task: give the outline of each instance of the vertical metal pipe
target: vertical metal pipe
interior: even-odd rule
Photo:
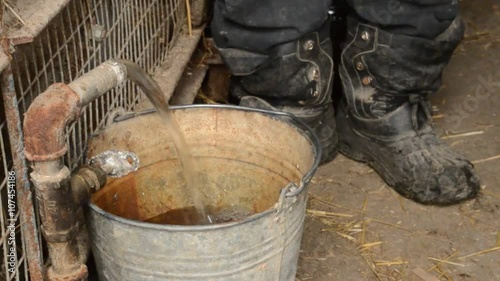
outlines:
[[[30,175],[33,182],[36,188],[36,195],[42,220],[42,228],[44,236],[48,246],[51,264],[47,271],[47,279],[53,281],[80,281],[87,280],[88,272],[83,260],[82,255],[86,257],[86,253],[80,253],[80,249],[88,248],[87,245],[79,245],[78,237],[83,223],[83,217],[79,218],[79,211],[80,207],[74,198],[70,183],[70,172],[68,168],[62,164],[61,158],[42,162],[34,162],[34,170]]]
[[[33,281],[43,281],[43,274],[42,257],[38,235],[38,229],[34,209],[34,203],[32,199],[32,194],[28,177],[28,169],[26,159],[23,152],[24,146],[24,141],[18,104],[15,90],[14,81],[11,65],[9,64],[2,72],[1,88],[4,105],[7,125],[14,169],[16,176],[16,184],[17,200],[20,211],[20,224],[26,249],[26,255],[29,268],[30,279]]]

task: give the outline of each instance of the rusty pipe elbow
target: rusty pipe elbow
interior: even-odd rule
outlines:
[[[28,160],[33,161],[48,161],[55,160],[65,154],[67,149],[65,143],[65,130],[68,125],[77,120],[83,107],[98,97],[119,85],[123,84],[127,79],[127,68],[124,64],[117,61],[110,60],[103,63],[94,69],[67,85],[60,83],[53,84],[46,91],[36,98],[28,110],[26,114],[24,122],[25,140],[25,154]]]
[[[33,161],[49,161],[56,160],[64,155],[67,150],[65,138],[66,127],[73,122],[79,117],[81,110],[81,101],[79,97],[71,88],[61,83],[57,83],[50,86],[46,91],[36,98],[26,113],[24,121],[25,147],[25,155],[28,160]]]

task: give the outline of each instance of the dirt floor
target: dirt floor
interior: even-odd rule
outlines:
[[[467,24],[466,38],[456,52],[444,76],[444,85],[434,99],[436,129],[446,142],[472,160],[482,180],[482,192],[478,199],[457,206],[447,207],[432,207],[419,205],[403,198],[388,188],[375,172],[367,166],[340,156],[333,162],[319,169],[310,188],[310,201],[297,277],[297,281],[368,280],[413,280],[417,281],[448,280],[500,280],[500,117],[500,69],[500,0],[478,0],[474,1],[462,1],[462,15]]]

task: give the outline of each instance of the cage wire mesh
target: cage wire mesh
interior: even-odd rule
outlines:
[[[185,0],[73,0],[63,7],[57,15],[30,44],[17,45],[13,57],[12,64],[20,116],[25,113],[34,99],[54,82],[68,83],[107,60],[113,58],[129,59],[137,63],[151,74],[164,60],[169,50],[180,33],[185,21]],[[67,129],[67,140],[68,152],[65,157],[65,161],[69,168],[73,169],[82,163],[84,151],[88,138],[105,125],[106,120],[111,111],[118,108],[133,110],[141,98],[140,90],[130,82],[122,87],[109,92],[87,106],[78,121]],[[17,272],[11,273],[7,271],[6,218],[6,174],[13,169],[4,112],[0,116],[0,131],[3,137],[0,141],[1,157],[0,178],[5,179],[0,183],[2,215],[0,217],[2,236],[0,253],[3,259],[0,280],[28,280],[28,268],[24,253],[25,242],[20,238],[17,251]],[[16,229],[20,230],[19,221]]]

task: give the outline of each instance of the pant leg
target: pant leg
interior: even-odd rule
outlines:
[[[318,29],[322,26],[328,16],[327,12],[331,4],[331,0],[220,0],[216,0],[214,8],[214,15],[212,23],[213,36],[216,43],[219,48],[233,48],[263,54],[267,54],[271,47],[295,40],[302,36]]]
[[[212,35],[224,61],[233,76],[233,84],[244,91],[231,89],[231,94],[237,101],[241,96],[248,95],[262,97],[274,104],[295,104],[299,102],[303,104],[322,104],[330,99],[333,66],[328,12],[331,6],[331,0],[216,0],[212,25]]]
[[[353,12],[347,21],[347,34],[341,60],[340,73],[345,95],[352,106],[373,108],[361,93],[372,92],[396,94],[415,94],[424,95],[431,94],[437,91],[441,84],[442,71],[449,61],[453,52],[463,37],[464,31],[464,26],[457,14],[458,9],[456,0],[395,0],[383,1],[379,0],[347,0]],[[387,14],[383,21],[375,15]],[[364,114],[369,116],[369,110],[359,110]]]
[[[458,0],[347,0],[348,4],[356,15],[363,21],[369,24],[373,24],[382,29],[390,33],[430,39],[434,38],[445,31],[451,24],[458,14]]]

